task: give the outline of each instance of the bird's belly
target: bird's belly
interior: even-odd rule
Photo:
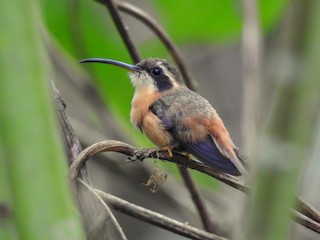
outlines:
[[[142,121],[142,127],[143,131],[150,140],[155,144],[160,147],[166,147],[170,146],[172,142],[172,138],[161,123],[160,119],[151,112],[148,112],[150,113],[146,114]]]

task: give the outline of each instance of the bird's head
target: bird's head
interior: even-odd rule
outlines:
[[[162,92],[170,90],[184,85],[183,81],[182,81],[176,68],[165,60],[156,58],[150,58],[143,60],[137,64],[133,65],[118,61],[109,59],[94,58],[84,59],[78,62],[82,63],[95,62],[107,64],[110,64],[121,67],[130,71],[129,74],[131,81],[135,88],[145,87],[156,92]]]

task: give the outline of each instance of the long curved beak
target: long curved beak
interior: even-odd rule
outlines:
[[[128,70],[133,72],[141,70],[138,66],[134,65],[133,65],[119,61],[110,59],[96,58],[86,58],[88,59],[84,59],[77,62],[80,63],[95,63],[93,62],[108,64],[114,65]]]

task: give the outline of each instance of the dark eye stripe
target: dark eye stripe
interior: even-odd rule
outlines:
[[[151,76],[156,84],[157,87],[160,93],[161,92],[167,90],[168,90],[173,87],[173,85],[169,77],[165,75],[162,69],[160,68],[152,68],[154,69],[150,71],[152,72]]]

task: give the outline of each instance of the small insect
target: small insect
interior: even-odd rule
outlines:
[[[162,172],[159,168],[158,166],[155,166],[154,170],[152,174],[149,178],[147,182],[148,183],[142,184],[145,185],[148,187],[150,187],[150,190],[154,193],[156,193],[160,188],[160,187],[167,179],[168,174],[166,172]]]
[[[131,105],[131,123],[142,132],[155,144],[161,148],[168,150],[170,156],[174,150],[194,155],[197,159],[217,170],[234,175],[246,175],[246,170],[238,153],[238,149],[234,144],[228,132],[216,111],[207,100],[195,92],[187,88],[181,79],[179,74],[175,67],[170,64],[164,59],[150,58],[144,60],[135,65],[133,65],[111,59],[91,58],[78,61],[82,63],[95,62],[115,65],[126,69],[130,71],[129,76],[134,87],[135,91]]]

